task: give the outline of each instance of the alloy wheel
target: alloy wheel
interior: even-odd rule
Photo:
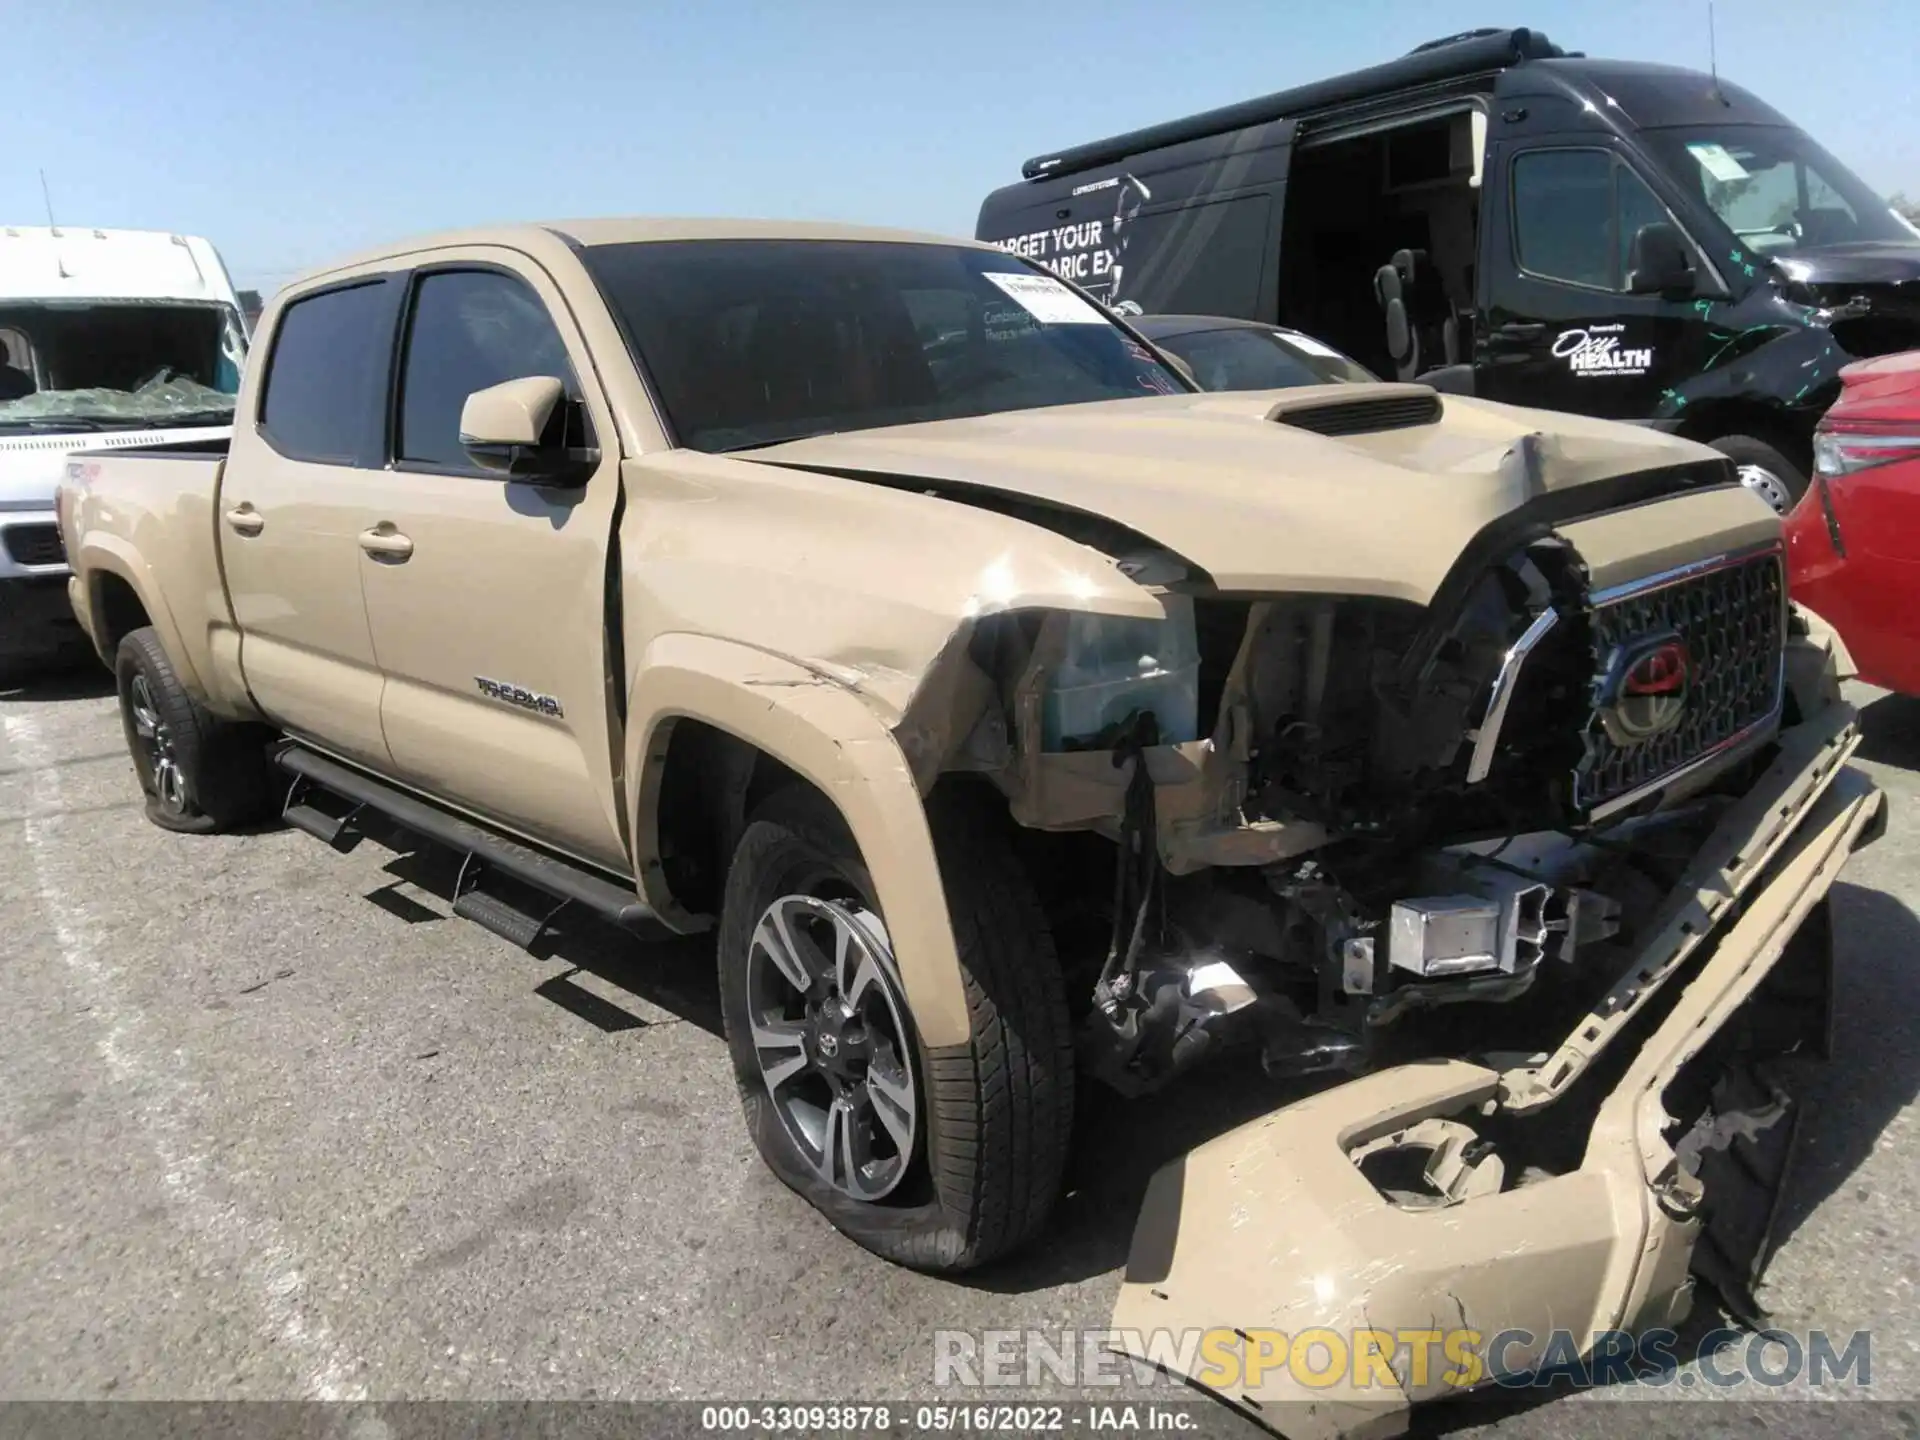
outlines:
[[[135,737],[152,778],[156,797],[162,809],[169,815],[180,816],[187,812],[189,802],[186,781],[176,753],[170,727],[160,714],[146,676],[137,672],[130,683],[130,701]]]
[[[792,893],[769,904],[754,929],[748,957],[747,989],[751,1038],[762,1078],[791,1140],[819,1178],[856,1200],[872,1203],[897,1188],[913,1162],[921,1115],[904,994],[886,930],[879,917],[856,901]]]

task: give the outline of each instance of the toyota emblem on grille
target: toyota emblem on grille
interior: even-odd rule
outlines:
[[[1627,747],[1642,744],[1674,729],[1685,715],[1694,677],[1693,657],[1685,641],[1673,633],[1635,639],[1616,648],[1609,660],[1600,688],[1598,711],[1606,731],[1616,744]]]

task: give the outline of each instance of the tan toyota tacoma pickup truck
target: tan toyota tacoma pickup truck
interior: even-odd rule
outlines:
[[[463,855],[456,911],[529,945],[570,905],[653,935],[714,927],[728,1041],[752,1138],[771,1168],[857,1242],[907,1265],[956,1270],[1001,1256],[1043,1230],[1070,1143],[1077,1070],[1140,1093],[1237,1046],[1308,1096],[1190,1152],[1149,1187],[1115,1321],[1130,1330],[1432,1326],[1590,1335],[1681,1314],[1697,1272],[1745,1312],[1792,1121],[1791,1075],[1826,1044],[1829,885],[1882,819],[1829,654],[1786,601],[1778,521],[1713,451],[1649,431],[1380,384],[1210,395],[1077,290],[1000,250],[932,237],[784,223],[595,221],[448,235],[392,247],[301,279],[267,308],[228,444],[77,456],[59,498],[76,612],[115,672],[126,734],[152,820],[173,831],[221,830],[275,815],[344,849],[376,815]],[[1384,1387],[1305,1388],[1281,1368],[1225,1396],[1273,1424],[1280,1400],[1311,1398],[1311,1428],[1383,1419],[1446,1388],[1424,1365]]]

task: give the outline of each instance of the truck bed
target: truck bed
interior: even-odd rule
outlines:
[[[217,507],[229,440],[225,435],[139,447],[77,453],[69,457],[60,489],[65,500],[65,538],[76,574],[87,576],[86,586],[73,586],[74,611],[109,664],[121,636],[115,632],[115,616],[126,613],[115,597],[122,585],[135,596],[192,689],[214,701],[245,695],[238,673],[238,640],[221,577]],[[223,644],[230,657],[225,665],[214,663],[213,650]]]

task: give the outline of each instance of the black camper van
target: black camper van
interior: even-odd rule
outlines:
[[[976,234],[1053,270],[1124,314],[1180,312],[1242,317],[1290,326],[1325,340],[1384,375],[1418,378],[1446,391],[1655,425],[1712,443],[1736,460],[1746,481],[1781,507],[1805,489],[1813,423],[1838,391],[1837,370],[1850,359],[1920,346],[1920,233],[1790,121],[1738,86],[1681,68],[1588,59],[1525,29],[1475,31],[1430,43],[1386,64],[1027,161],[1022,180],[987,197]]]

